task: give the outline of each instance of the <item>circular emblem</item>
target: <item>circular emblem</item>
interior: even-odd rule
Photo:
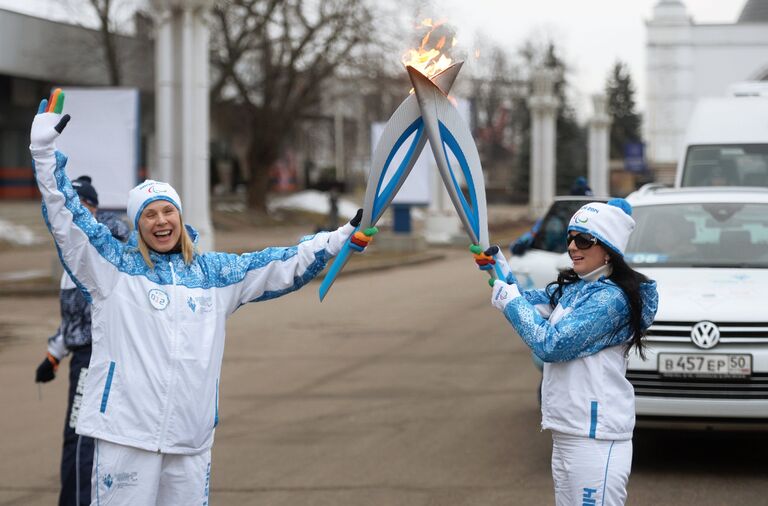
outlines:
[[[588,221],[588,217],[583,214],[585,213],[579,213],[574,216],[574,221],[577,223],[587,223]]]
[[[169,302],[169,298],[166,292],[160,289],[151,289],[148,293],[148,297],[151,305],[158,310],[164,310],[168,306]]]
[[[719,342],[720,336],[719,328],[713,323],[709,321],[702,321],[697,323],[692,327],[691,334],[691,339],[694,344],[700,348],[707,349],[714,347]]]
[[[167,193],[168,189],[166,187],[159,185],[151,185],[151,186],[147,188],[147,192],[155,194],[160,193]]]

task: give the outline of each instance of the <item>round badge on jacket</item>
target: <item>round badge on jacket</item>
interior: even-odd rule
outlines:
[[[160,310],[164,310],[168,306],[169,302],[169,297],[167,293],[160,289],[151,289],[148,293],[149,302],[155,309]]]

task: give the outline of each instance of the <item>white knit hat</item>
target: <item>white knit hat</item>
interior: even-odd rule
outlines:
[[[604,245],[620,255],[623,256],[630,236],[635,227],[635,220],[631,217],[632,207],[625,199],[615,198],[606,203],[594,202],[582,206],[571,219],[568,226],[568,231],[574,231],[583,232],[591,235],[597,239]]]
[[[127,214],[132,221],[137,231],[139,218],[145,207],[152,202],[159,200],[165,200],[172,203],[181,213],[182,209],[181,200],[178,194],[170,184],[153,180],[147,180],[130,190],[128,197]]]

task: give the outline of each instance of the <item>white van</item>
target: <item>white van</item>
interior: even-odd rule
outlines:
[[[768,83],[740,83],[729,88],[730,97],[701,99],[696,105],[687,129],[682,155],[677,167],[675,187],[703,186],[747,186],[768,187]]]

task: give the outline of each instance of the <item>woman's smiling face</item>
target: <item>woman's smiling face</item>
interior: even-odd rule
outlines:
[[[569,239],[568,244],[568,253],[573,262],[573,268],[576,273],[581,276],[588,274],[593,271],[606,264],[610,258],[605,248],[599,244],[595,243],[589,243],[589,247],[581,249],[576,245],[577,241],[572,239],[578,235],[582,235],[586,238],[593,238],[588,234],[572,231],[568,235]]]
[[[147,205],[144,209],[139,219],[139,231],[142,238],[149,248],[160,253],[166,253],[176,248],[179,243],[181,235],[181,223],[179,211],[173,204],[165,200],[157,200]]]

